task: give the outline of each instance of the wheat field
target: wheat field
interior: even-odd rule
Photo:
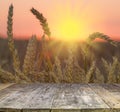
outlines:
[[[110,37],[102,33],[98,32],[93,33],[89,35],[86,41],[86,42],[74,44],[67,45],[60,42],[55,41],[50,38],[51,34],[49,26],[47,20],[43,15],[43,14],[38,11],[34,8],[30,10],[31,12],[36,18],[39,22],[43,29],[44,33],[41,39],[42,40],[38,40],[36,35],[32,35],[29,41],[24,41],[23,45],[24,49],[24,53],[20,53],[20,49],[17,48],[18,44],[13,38],[13,5],[10,5],[8,13],[7,28],[7,40],[1,39],[1,43],[8,43],[5,45],[9,48],[8,49],[5,54],[5,56],[7,60],[3,60],[1,55],[0,60],[0,82],[4,83],[8,82],[23,83],[42,82],[51,83],[120,83],[120,58],[119,47],[120,43],[117,41],[112,40]],[[113,48],[115,52],[109,55],[110,56],[100,54],[100,48],[103,54],[105,51],[103,45],[105,44],[111,46],[111,48]],[[102,44],[100,44],[99,49],[96,42],[94,41],[97,37],[106,41],[106,43]],[[60,50],[58,53],[58,49]]]

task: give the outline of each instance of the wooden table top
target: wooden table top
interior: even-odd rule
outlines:
[[[69,112],[67,111],[76,112],[120,112],[120,84],[52,84],[46,83],[48,84],[40,83],[34,83],[32,84],[0,84],[0,112],[10,112],[17,112],[15,111],[24,112],[52,112]]]

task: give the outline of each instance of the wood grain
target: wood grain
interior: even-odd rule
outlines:
[[[0,90],[4,89],[14,84],[15,83],[11,83],[5,84],[0,83]]]
[[[110,106],[110,108],[120,108],[120,101],[108,90],[107,89],[107,84],[106,86],[104,85],[94,84],[90,85],[89,83],[89,85],[93,90],[94,92],[95,90],[96,94],[98,94],[104,102]],[[112,88],[114,88],[113,86]],[[106,87],[106,88],[105,89],[105,87]]]
[[[119,112],[120,110],[120,85],[118,84],[53,84],[45,83],[47,84],[41,83],[35,83],[31,84],[8,84],[0,85],[0,112]]]
[[[89,88],[88,85],[84,85],[72,84],[61,84],[61,88],[57,91],[56,95],[55,95],[52,107],[52,109],[85,109],[90,108],[94,109],[99,108],[109,108],[109,106],[105,104],[103,100],[101,100],[101,99],[96,93],[92,91],[93,90]]]
[[[53,84],[41,84],[43,85],[39,84],[38,88],[32,93],[30,94],[28,98],[27,97],[28,102],[26,102],[23,108],[27,108],[36,109],[38,108],[43,109],[51,109],[52,104],[54,96],[56,93],[57,88],[58,90],[58,86]]]

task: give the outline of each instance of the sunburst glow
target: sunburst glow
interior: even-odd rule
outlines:
[[[65,19],[64,19],[58,22],[58,23],[55,28],[56,28],[55,32],[56,31],[54,35],[61,40],[68,41],[73,41],[71,42],[79,40],[84,40],[83,36],[84,36],[85,33],[84,28],[84,24],[79,21],[76,19],[70,17]]]
[[[61,38],[62,36],[64,40],[70,40],[68,41],[74,40],[74,39],[79,37],[80,29],[80,28],[79,24],[72,20],[68,20],[60,24],[59,29]]]

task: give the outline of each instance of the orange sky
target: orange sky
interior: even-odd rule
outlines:
[[[47,19],[49,24],[50,30],[51,28],[52,37],[60,38],[59,35],[59,30],[58,25],[62,22],[66,21],[70,18],[75,18],[73,19],[77,21],[81,28],[80,29],[80,34],[81,38],[87,37],[90,34],[97,31],[104,33],[110,36],[115,38],[120,39],[120,0],[0,0],[0,34],[2,35],[6,35],[6,25],[8,10],[10,4],[13,3],[14,7],[14,26],[13,24],[14,32],[14,36],[21,37],[25,37],[25,36],[29,37],[34,34],[35,34],[40,37],[42,35],[42,31],[38,21],[34,17],[29,10],[33,7],[42,12]]]

